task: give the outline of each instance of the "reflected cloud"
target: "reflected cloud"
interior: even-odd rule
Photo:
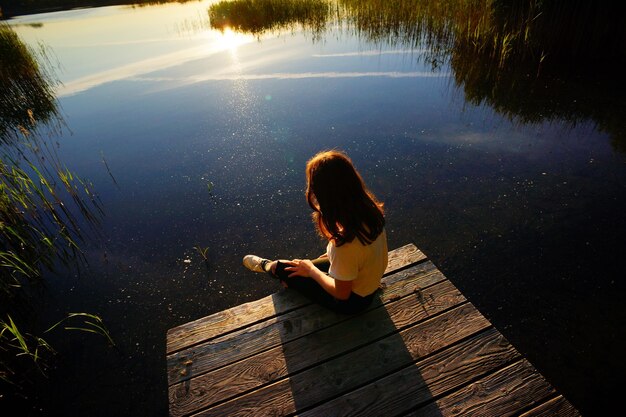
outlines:
[[[389,55],[393,55],[400,54],[398,55],[416,54],[422,54],[429,51],[424,49],[411,49],[407,50],[376,50],[353,52],[340,53],[324,54],[315,54],[311,56],[318,58],[337,57],[369,56]]]
[[[173,67],[195,60],[201,59],[224,51],[230,49],[230,45],[220,44],[208,46],[204,45],[183,50],[143,60],[86,76],[69,82],[59,87],[56,92],[58,97],[70,96],[93,88],[109,82],[122,80],[148,73]]]
[[[189,39],[181,38],[170,37],[166,38],[137,39],[123,40],[119,41],[99,42],[89,42],[87,46],[85,43],[69,44],[64,44],[63,47],[66,48],[84,48],[88,47],[91,48],[95,47],[118,46],[135,45],[148,44],[155,43],[160,44],[168,42],[176,42],[181,43],[190,41]],[[195,36],[199,39],[203,37]]]
[[[59,97],[69,96],[83,92],[109,82],[124,80],[151,82],[171,82],[180,85],[185,85],[211,81],[248,80],[289,79],[386,77],[387,78],[441,78],[450,77],[452,73],[446,72],[435,73],[422,71],[406,72],[395,71],[365,72],[341,72],[331,71],[290,73],[286,72],[247,74],[241,72],[246,68],[252,68],[267,60],[275,60],[276,56],[266,56],[253,62],[238,63],[236,70],[231,66],[210,74],[202,74],[185,77],[152,77],[143,75],[185,64],[191,61],[202,59],[237,47],[246,43],[253,42],[255,38],[245,38],[239,34],[235,40],[227,33],[219,33],[215,39],[209,38],[212,44],[199,46],[143,60],[86,76],[58,86],[56,93]],[[377,50],[311,55],[317,58],[329,58],[420,53],[420,49],[409,49],[407,50]]]
[[[350,78],[373,77],[402,78],[443,78],[452,76],[447,72],[437,73],[425,72],[335,72],[332,71],[328,72],[279,73],[257,74],[222,74],[203,75],[188,77],[136,77],[131,79],[135,81],[160,82],[164,81],[189,83],[189,84],[208,81],[239,80],[243,79],[248,80],[289,79],[331,78]]]

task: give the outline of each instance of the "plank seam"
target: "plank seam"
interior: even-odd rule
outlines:
[[[526,360],[520,353],[519,357],[510,361],[506,362],[499,366],[487,372],[477,375],[470,379],[464,384],[455,388],[447,390],[439,394],[434,396],[427,401],[395,416],[399,417],[407,415],[435,403],[441,399],[454,393],[488,376],[501,371],[506,368]]]
[[[351,353],[366,346],[377,342],[407,329],[418,325],[424,322],[435,318],[452,310],[470,304],[467,300],[439,312],[438,312],[419,321],[398,328],[394,331],[381,336],[347,350],[305,367],[295,372],[280,377],[276,379],[247,390],[240,392],[235,395],[215,402],[207,406],[196,409],[192,413],[197,413],[220,405],[266,387],[280,382],[310,369]],[[407,366],[411,366],[418,362],[426,359],[444,350],[454,346],[476,335],[493,327],[492,324],[455,342],[425,355],[419,358],[419,359],[399,368],[384,374],[384,375],[359,385],[356,389],[368,384],[377,379],[382,378]],[[296,410],[296,414],[322,404],[316,403],[317,404]],[[331,400],[354,390],[350,390],[324,400],[326,401]],[[185,414],[186,417],[191,414]]]
[[[298,410],[294,413],[289,414],[288,417],[294,416],[300,413],[308,411],[325,403],[331,401],[348,394],[374,382],[385,378],[395,373],[400,372],[405,369],[414,366],[419,363],[425,361],[434,356],[444,351],[455,347],[476,336],[494,329],[494,325],[490,325],[461,339],[427,354],[409,363],[391,370],[372,379],[362,383],[348,390],[324,399],[324,400]],[[415,408],[420,408],[425,405],[430,403],[432,399],[431,400],[430,400]],[[511,364],[507,362],[507,363],[499,367],[496,371]],[[464,384],[456,389],[464,388]],[[491,374],[488,371],[484,376]],[[404,414],[411,412],[408,409]],[[457,305],[448,310],[458,307]],[[453,392],[455,390],[449,390]]]
[[[249,323],[244,324],[240,327],[234,328],[219,334],[176,349],[167,352],[167,356],[180,352],[187,349],[195,347],[201,344],[209,342],[216,339],[253,326],[260,323],[276,318],[294,311],[311,305],[314,303],[308,300],[301,304],[297,305],[291,308],[285,310]],[[383,278],[397,273],[429,261],[429,258],[426,257],[402,266],[392,271],[386,272],[383,276]],[[428,276],[433,273],[439,272],[439,271],[435,264],[435,269],[430,273],[423,276]],[[174,328],[168,330],[166,337],[168,337],[171,330],[176,329]],[[267,295],[270,296],[276,293]]]
[[[383,274],[383,278],[405,270],[418,265],[428,262],[431,259],[424,254],[425,257],[402,266],[392,271],[386,272]],[[434,266],[438,269],[436,265]]]
[[[548,395],[542,398],[535,403],[524,407],[519,409],[514,415],[519,416],[540,406],[558,397],[562,396],[562,394],[556,391],[552,385],[546,380],[547,383],[554,389],[554,393]],[[545,379],[542,374],[538,374],[540,375]],[[567,400],[563,397],[566,402]]]
[[[386,308],[391,305],[415,294],[415,292],[411,292],[397,298],[385,300],[381,299],[382,303],[375,307],[354,315],[348,315],[335,322],[323,327],[321,327],[312,332],[301,335],[284,343],[283,342],[272,345],[263,349],[234,361],[226,362],[220,366],[198,373],[188,377],[182,378],[172,383],[168,383],[168,387],[181,383],[214,371],[221,368],[235,364],[266,352],[280,346],[297,341],[302,338],[307,337],[318,332],[332,328],[345,322],[359,317],[380,308]],[[385,335],[375,340],[359,346],[353,349],[346,351],[341,355],[348,353],[363,346],[377,341],[412,326],[437,316],[467,303],[467,299],[458,304],[424,318],[422,320],[412,323]],[[426,290],[434,286],[439,285],[448,280],[442,275],[442,279],[426,286],[420,288],[420,290]],[[438,272],[438,269],[423,276],[427,277]],[[231,334],[226,332],[224,335]]]

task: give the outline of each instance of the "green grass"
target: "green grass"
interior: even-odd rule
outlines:
[[[100,218],[103,214],[102,206],[90,182],[78,177],[59,160],[53,146],[49,145],[47,138],[57,133],[63,122],[59,115],[54,90],[55,81],[47,71],[45,51],[36,52],[27,47],[6,23],[0,21],[0,315],[7,317],[0,321],[0,380],[9,383],[23,383],[22,373],[34,367],[41,373],[46,366],[41,354],[54,351],[43,338],[31,334],[28,324],[18,327],[12,317],[28,303],[24,287],[40,283],[46,271],[54,271],[58,265],[69,266],[84,259],[79,245],[88,238],[98,235]],[[63,323],[65,329],[101,334],[113,345],[113,340],[99,317],[88,313],[72,313],[49,329],[54,330]]]
[[[102,320],[99,316],[92,314],[82,312],[84,313],[70,313],[64,318],[56,323],[45,331],[44,333],[48,333],[61,325],[65,323],[64,330],[75,330],[97,334],[105,337],[111,346],[115,346],[115,343]],[[77,318],[82,319],[83,326],[71,325],[67,325],[67,321],[73,322]]]
[[[56,353],[46,340],[28,333],[22,332],[11,316],[7,315],[7,320],[0,319],[0,380],[10,385],[15,385],[21,374],[30,367],[35,367],[39,373],[44,374],[49,365],[50,355]],[[116,346],[108,330],[99,316],[88,313],[71,313],[46,330],[45,334],[51,332],[63,324],[65,330],[74,330],[93,333],[104,337],[111,346]],[[77,324],[71,325],[67,323],[74,323],[78,320]],[[27,361],[20,361],[22,358]]]

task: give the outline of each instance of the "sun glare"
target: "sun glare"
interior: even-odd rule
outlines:
[[[229,49],[234,50],[239,46],[246,43],[250,42],[253,38],[251,36],[238,33],[227,27],[222,31],[221,31],[217,38],[218,44],[225,49]]]

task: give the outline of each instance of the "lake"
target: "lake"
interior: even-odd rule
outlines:
[[[167,415],[168,407],[164,336],[169,328],[280,290],[275,283],[242,267],[241,258],[250,252],[266,257],[315,257],[326,248],[314,231],[304,193],[306,160],[319,150],[338,148],[348,153],[374,193],[385,202],[390,249],[414,242],[583,415],[601,415],[618,404],[620,379],[626,371],[622,354],[626,350],[623,258],[626,253],[626,125],[623,82],[618,61],[592,62],[585,54],[547,74],[539,67],[507,85],[507,67],[495,73],[473,55],[445,48],[441,51],[403,20],[384,13],[372,17],[345,0],[346,15],[336,16],[327,11],[268,22],[237,22],[217,26],[217,1],[91,8],[21,16],[8,21],[23,42],[37,50],[42,45],[61,84],[55,90],[64,126],[51,140],[60,160],[74,173],[92,182],[104,210],[98,237],[81,244],[89,264],[47,275],[45,288],[36,290],[30,308],[44,330],[72,311],[100,314],[117,345],[111,348],[97,335],[67,331],[45,337],[56,350],[55,365],[20,407],[35,415]],[[589,65],[593,70],[567,73]]]

